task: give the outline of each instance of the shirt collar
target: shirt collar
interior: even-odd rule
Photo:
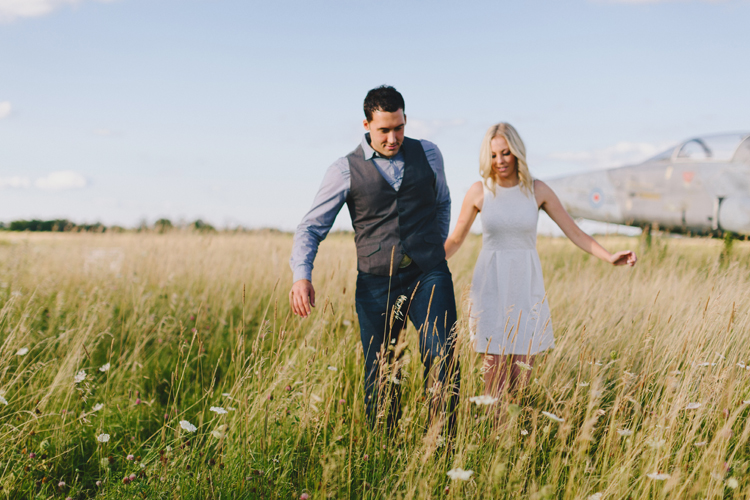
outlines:
[[[363,150],[365,160],[370,160],[375,158],[379,158],[389,160],[395,160],[403,158],[403,145],[395,156],[390,158],[386,158],[372,148],[370,144],[370,136],[369,132],[364,134],[362,139],[361,146]]]

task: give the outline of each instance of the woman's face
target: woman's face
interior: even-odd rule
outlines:
[[[517,163],[516,158],[511,152],[508,144],[505,138],[501,136],[496,136],[491,141],[492,165],[494,176],[499,183],[503,181],[512,181],[517,179]]]

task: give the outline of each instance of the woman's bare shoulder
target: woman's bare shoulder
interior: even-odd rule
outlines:
[[[481,181],[477,181],[471,185],[467,193],[466,197],[471,200],[473,204],[477,209],[481,211],[484,195],[484,186]]]
[[[538,206],[541,207],[544,202],[548,200],[549,194],[553,192],[548,185],[542,181],[534,178],[534,193]]]

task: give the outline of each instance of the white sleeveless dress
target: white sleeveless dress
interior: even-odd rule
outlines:
[[[531,355],[555,347],[549,308],[545,292],[541,266],[536,248],[538,209],[533,192],[526,197],[519,185],[511,188],[496,187],[495,196],[485,185],[483,206],[480,214],[483,230],[483,245],[474,270],[471,292],[471,323],[475,336],[477,353]]]

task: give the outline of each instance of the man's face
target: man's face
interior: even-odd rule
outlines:
[[[375,111],[372,114],[372,120],[368,122],[365,118],[363,122],[365,130],[370,131],[371,147],[378,153],[385,157],[390,157],[394,156],[398,153],[403,142],[406,117],[401,108],[395,112]]]

